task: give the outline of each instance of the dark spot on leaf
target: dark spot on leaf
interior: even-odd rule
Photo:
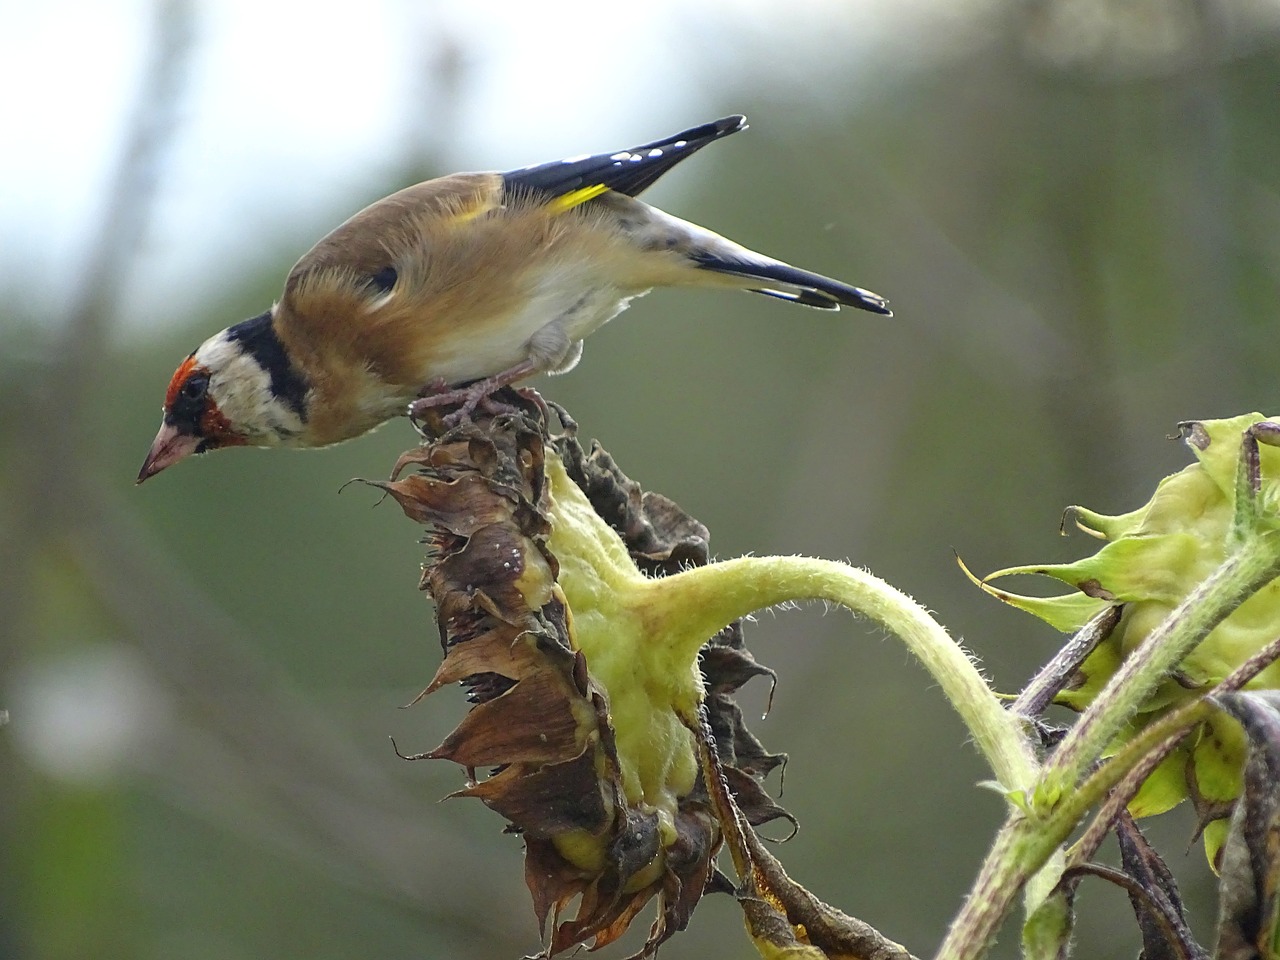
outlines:
[[[1076,586],[1080,591],[1088,596],[1109,601],[1116,600],[1115,596],[1102,586],[1100,582],[1096,579],[1088,579],[1077,583]]]

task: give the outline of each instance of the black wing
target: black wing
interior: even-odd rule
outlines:
[[[613,153],[573,158],[519,169],[502,174],[506,188],[538,193],[548,197],[556,197],[584,187],[599,185],[634,198],[672,167],[707,144],[746,128],[745,116],[735,115],[690,129],[667,138]]]

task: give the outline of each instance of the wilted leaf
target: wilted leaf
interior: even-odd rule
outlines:
[[[1278,942],[1280,931],[1280,801],[1280,693],[1267,691],[1226,694],[1215,699],[1243,726],[1248,743],[1242,790],[1222,851],[1221,868],[1219,931],[1215,960],[1274,960],[1280,953]]]
[[[1135,881],[1136,887],[1127,891],[1141,931],[1143,947],[1139,960],[1202,960],[1209,955],[1195,940],[1185,919],[1183,904],[1173,875],[1128,814],[1122,814],[1115,823],[1115,831],[1120,847],[1122,867],[1125,873]]]
[[[445,657],[424,694],[454,682],[466,686],[471,709],[438,747],[418,757],[452,760],[467,769],[469,783],[453,796],[475,797],[502,815],[525,840],[525,878],[551,955],[587,943],[594,949],[617,939],[652,898],[659,897],[659,912],[642,952],[645,956],[686,924],[701,896],[710,888],[724,889],[713,862],[723,839],[722,823],[709,802],[703,780],[692,778],[667,809],[629,794],[618,743],[650,740],[649,732],[614,726],[626,720],[595,673],[574,621],[600,620],[601,610],[569,608],[562,565],[551,549],[554,505],[545,471],[548,455],[560,460],[599,516],[621,537],[627,551],[617,550],[631,577],[668,575],[709,560],[707,529],[666,498],[641,491],[597,445],[587,457],[572,435],[550,439],[541,406],[508,390],[503,401],[525,415],[478,416],[399,459],[391,480],[376,484],[394,498],[410,518],[425,525],[429,552],[423,580],[435,603]],[[789,817],[759,783],[786,758],[767,752],[747,728],[731,694],[753,676],[773,677],[743,646],[740,626],[734,623],[706,643],[700,662],[707,696],[704,704],[726,760],[725,776],[751,824]],[[683,716],[668,719],[689,746],[688,769],[698,771]],[[628,641],[621,628],[608,656],[621,656]],[[589,548],[619,538],[607,530]],[[476,768],[494,768],[478,778]]]

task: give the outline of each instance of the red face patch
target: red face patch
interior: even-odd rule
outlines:
[[[178,398],[180,392],[187,380],[198,368],[193,354],[181,363],[175,372],[167,389],[164,406],[166,410],[171,410]]]
[[[165,411],[165,422],[174,426],[184,433],[202,439],[200,451],[221,446],[245,444],[247,441],[233,430],[232,426],[208,392],[210,375],[207,368],[196,363],[193,357],[189,357],[177,369],[166,392]]]
[[[204,412],[200,422],[201,435],[211,442],[211,446],[223,446],[246,445],[248,441],[233,431],[230,423],[212,400],[207,400]]]

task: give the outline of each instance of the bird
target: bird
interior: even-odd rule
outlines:
[[[452,418],[467,417],[496,390],[540,373],[563,374],[579,363],[585,338],[654,287],[716,287],[745,290],[828,311],[848,306],[891,317],[886,300],[874,293],[770,258],[635,198],[665,172],[716,140],[746,129],[745,116],[733,115],[625,150],[570,158],[504,172],[457,173],[409,186],[362,209],[316,243],[292,268],[272,309],[215,333],[180,363],[165,392],[162,424],[138,475],[138,484],[192,455],[227,447],[321,447],[357,437],[398,415],[422,416],[432,405],[461,404]]]

